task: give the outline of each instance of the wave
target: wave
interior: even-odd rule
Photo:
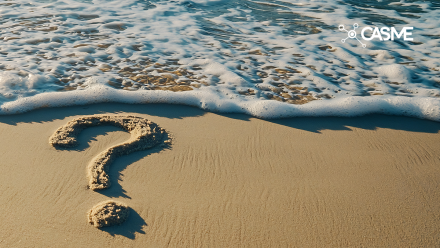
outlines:
[[[439,120],[440,80],[440,48],[439,23],[434,21],[440,16],[439,4],[435,1],[418,2],[414,1],[397,2],[388,0],[363,2],[355,1],[318,0],[305,2],[297,0],[260,1],[242,0],[147,1],[141,0],[118,1],[98,0],[83,1],[65,0],[29,1],[17,0],[0,3],[0,114],[18,113],[49,106],[66,106],[99,102],[151,103],[156,102],[192,105],[211,111],[244,113],[263,118],[274,118],[298,116],[352,116],[373,113],[396,114]],[[396,41],[392,42],[366,41],[367,48],[363,48],[354,40],[340,41],[348,35],[337,28],[342,24],[349,30],[355,22],[362,26],[393,26],[397,29],[412,25],[414,42]]]

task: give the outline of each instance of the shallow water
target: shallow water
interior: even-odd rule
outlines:
[[[291,0],[277,1],[223,0],[165,1],[44,0],[32,1],[0,1],[0,95],[1,113],[6,114],[26,111],[46,106],[72,105],[106,101],[113,101],[137,103],[164,102],[194,105],[211,111],[242,112],[265,118],[305,115],[355,115],[371,113],[403,114],[440,121],[440,58],[440,9],[440,1],[347,1],[325,0],[307,1]],[[341,23],[350,31],[355,22],[362,26],[393,26],[399,30],[405,26],[412,26],[414,41],[365,41],[366,49],[353,39],[340,43],[348,34],[337,29]]]

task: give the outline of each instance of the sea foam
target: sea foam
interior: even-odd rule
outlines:
[[[189,105],[216,112],[244,113],[261,118],[277,118],[299,116],[353,116],[375,113],[411,116],[439,121],[440,81],[440,40],[438,36],[440,25],[436,20],[440,17],[439,4],[433,1],[406,3],[398,3],[386,0],[370,4],[354,1],[319,0],[306,2],[297,0],[269,1],[224,1],[220,0],[168,1],[119,1],[97,0],[90,1],[52,0],[32,2],[17,0],[0,3],[0,114],[22,113],[36,108],[79,105],[102,102],[143,103],[168,103]],[[355,22],[363,26],[394,26],[398,30],[405,26],[413,26],[414,42],[398,41],[364,41],[368,48],[363,48],[354,40],[341,41],[347,34],[338,30],[340,23],[350,30]]]

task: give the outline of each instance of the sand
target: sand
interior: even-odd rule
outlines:
[[[380,115],[352,118],[296,118],[281,120],[262,120],[243,115],[208,113],[192,107],[165,105],[144,105],[101,104],[89,106],[43,109],[20,115],[0,117],[0,208],[0,247],[264,247],[434,247],[440,245],[440,133],[440,123],[410,118]],[[93,114],[138,116],[152,121],[173,135],[173,144],[168,147],[156,147],[117,158],[110,167],[109,174],[112,187],[96,192],[89,189],[86,170],[88,164],[97,154],[130,138],[130,134],[115,127],[93,127],[83,130],[78,138],[79,146],[68,150],[58,150],[48,144],[48,139],[59,127],[76,118]],[[108,199],[123,202],[130,206],[130,216],[121,226],[96,228],[88,223],[87,212],[98,203]]]
[[[112,200],[109,200],[99,203],[92,208],[87,214],[89,223],[97,228],[101,228],[111,226],[120,225],[125,222],[128,217],[129,217],[130,209],[125,203],[117,202]]]
[[[115,126],[130,133],[131,135],[130,139],[120,144],[111,147],[105,150],[92,159],[87,168],[87,175],[89,182],[88,187],[92,190],[102,190],[110,187],[111,183],[108,174],[108,168],[113,161],[118,157],[130,154],[134,152],[148,149],[160,144],[171,143],[167,136],[166,131],[159,127],[154,123],[143,118],[132,116],[123,116],[115,115],[111,116],[93,115],[76,118],[56,130],[49,139],[49,144],[57,148],[69,148],[78,146],[78,142],[77,137],[82,130],[91,127],[108,125]]]

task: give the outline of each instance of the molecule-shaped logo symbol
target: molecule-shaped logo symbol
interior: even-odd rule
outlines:
[[[349,31],[346,30],[344,26],[345,25],[339,25],[339,30],[342,31],[346,31],[348,33],[348,37],[344,39],[340,40],[343,42],[341,43],[346,43],[345,42],[348,38],[355,39],[361,44],[364,49],[366,46],[366,44],[364,44],[355,36],[357,35],[355,30],[360,26],[356,23],[353,26],[354,29]]]

